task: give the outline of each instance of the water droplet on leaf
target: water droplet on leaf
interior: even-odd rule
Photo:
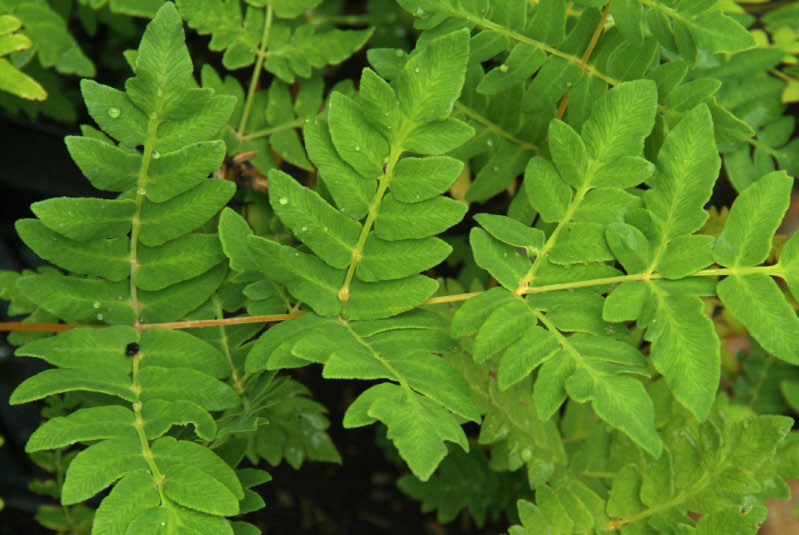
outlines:
[[[98,309],[99,309],[101,305],[99,301],[95,300],[92,304],[93,308]]]
[[[280,197],[278,202],[279,202],[280,205],[287,205],[288,203],[289,202],[287,197]]]
[[[360,151],[360,146],[356,145],[354,148],[355,151]]]
[[[157,151],[153,151],[152,154],[151,153],[153,159],[159,159],[161,156],[159,152]]]
[[[109,107],[107,111],[108,115],[113,119],[118,118],[121,114],[121,112],[119,108],[115,107]]]
[[[506,64],[504,64],[500,66],[499,69],[501,72],[506,72],[510,69],[509,68]]]
[[[103,320],[103,314],[99,313],[96,316],[97,320]]]

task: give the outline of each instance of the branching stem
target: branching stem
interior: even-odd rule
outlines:
[[[559,50],[542,42],[532,39],[523,34],[514,31],[487,19],[471,16],[466,14],[453,11],[452,15],[459,16],[466,19],[478,26],[495,32],[516,41],[524,43],[570,62],[578,65],[589,74],[600,79],[613,86],[618,85],[620,81],[601,72],[591,65],[582,64],[582,58],[577,57]]]
[[[302,316],[303,311],[286,314],[251,316],[206,320],[193,320],[163,323],[141,324],[141,329],[157,328],[166,329],[183,329],[254,323],[265,323],[283,321]],[[533,294],[606,285],[611,285],[629,282],[665,279],[661,273],[639,273],[634,274],[530,287],[528,287],[517,295]],[[737,268],[710,268],[699,271],[687,277],[706,277],[740,275],[759,273],[774,276],[781,276],[784,270],[778,265]],[[101,328],[106,326],[98,325],[84,325],[14,322],[0,322],[0,331],[22,331],[59,332],[77,328]],[[425,301],[424,305],[433,305],[465,301],[484,293],[483,291],[434,297]]]
[[[558,236],[567,223],[571,221],[573,215],[579,206],[589,189],[589,186],[582,186],[577,190],[562,219],[557,225],[548,238],[529,270],[527,274],[520,282],[519,287],[515,290],[516,295],[522,295],[529,292],[529,285],[533,281],[535,274],[541,263],[542,259],[547,257],[549,252],[554,246]],[[589,169],[588,176],[592,176],[592,171]]]

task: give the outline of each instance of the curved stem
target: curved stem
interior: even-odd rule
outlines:
[[[268,45],[269,38],[273,21],[273,8],[270,2],[267,8],[266,19],[259,49],[257,55],[255,65],[238,128],[236,134],[241,138],[246,127],[252,107],[265,57],[265,52]]]
[[[459,101],[455,101],[454,106],[455,108],[471,119],[484,126],[489,130],[524,148],[540,154],[540,148],[533,144],[524,141],[518,138],[498,125],[466,105]]]
[[[297,118],[297,119],[278,124],[252,133],[240,136],[242,140],[250,140],[268,136],[287,130],[302,127],[306,120],[305,118]]]

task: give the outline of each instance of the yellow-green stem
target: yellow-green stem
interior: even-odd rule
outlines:
[[[519,287],[515,290],[516,295],[522,295],[526,293],[530,284],[533,280],[536,272],[541,263],[542,259],[547,257],[548,254],[554,246],[558,236],[566,224],[570,222],[574,213],[590,188],[586,186],[582,186],[576,190],[575,194],[562,219],[555,228],[536,257],[527,274],[520,282]],[[588,176],[591,176],[592,172],[589,169]]]
[[[348,267],[344,283],[338,293],[338,297],[341,302],[345,302],[349,299],[350,293],[350,285],[354,275],[357,266],[362,257],[362,253],[366,240],[376,218],[381,201],[388,188],[393,171],[403,151],[400,147],[392,147],[383,173],[378,180],[378,188],[370,204],[367,217],[364,223],[357,243],[353,251],[352,259]]]
[[[155,111],[148,122],[148,128],[143,147],[142,161],[137,181],[136,204],[136,209],[132,222],[130,244],[130,283],[131,303],[135,316],[134,327],[141,333],[143,329],[139,316],[139,307],[137,289],[135,281],[138,264],[137,256],[138,248],[138,237],[140,229],[140,219],[143,202],[145,198],[148,179],[149,166],[153,155],[155,141],[160,121]],[[164,477],[157,465],[144,429],[144,420],[142,416],[141,388],[138,382],[138,376],[140,364],[140,355],[137,351],[132,360],[131,391],[137,396],[137,401],[133,403],[134,423],[140,443],[143,456],[153,477],[154,485],[158,490],[162,505],[170,502],[163,492]]]
[[[291,319],[301,316],[305,312],[294,312],[296,313],[258,316],[248,316],[208,320],[194,320],[140,325],[142,330],[152,328],[175,329],[199,328],[226,325],[277,322]],[[638,273],[628,275],[529,287],[518,295],[523,295],[622,283],[649,280],[657,280],[665,278],[661,273]],[[743,275],[757,273],[773,276],[781,276],[785,273],[780,265],[766,266],[715,268],[701,270],[686,277]],[[98,325],[74,325],[39,323],[9,322],[0,322],[0,331],[24,331],[59,332],[76,328],[103,328]],[[464,301],[485,293],[484,291],[434,297],[427,300],[423,305],[434,305]]]

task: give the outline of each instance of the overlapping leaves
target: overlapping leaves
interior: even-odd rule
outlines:
[[[116,199],[58,198],[37,203],[32,209],[39,218],[18,221],[19,236],[40,256],[66,271],[26,275],[15,280],[16,290],[24,297],[62,320],[117,325],[103,329],[78,329],[31,342],[18,350],[17,355],[38,357],[55,366],[24,381],[13,393],[10,403],[22,403],[65,392],[103,393],[108,401],[89,403],[68,415],[50,419],[33,434],[26,448],[32,452],[88,442],[69,466],[60,497],[63,504],[81,503],[119,480],[96,513],[93,533],[165,533],[179,526],[191,526],[200,533],[233,533],[224,516],[238,515],[245,493],[234,470],[212,451],[190,440],[178,440],[166,434],[175,425],[192,425],[197,436],[208,442],[216,437],[218,427],[211,413],[239,405],[239,395],[222,380],[230,374],[230,365],[221,351],[187,332],[133,328],[140,323],[178,320],[202,304],[216,291],[226,271],[222,249],[216,235],[204,232],[206,224],[235,193],[231,183],[206,177],[219,166],[225,151],[221,141],[209,141],[227,121],[235,99],[196,87],[180,19],[173,5],[166,4],[147,28],[134,61],[135,76],[127,81],[125,93],[87,80],[81,85],[90,114],[105,133],[88,129],[88,135],[66,139],[72,157],[95,187],[121,193]]]

